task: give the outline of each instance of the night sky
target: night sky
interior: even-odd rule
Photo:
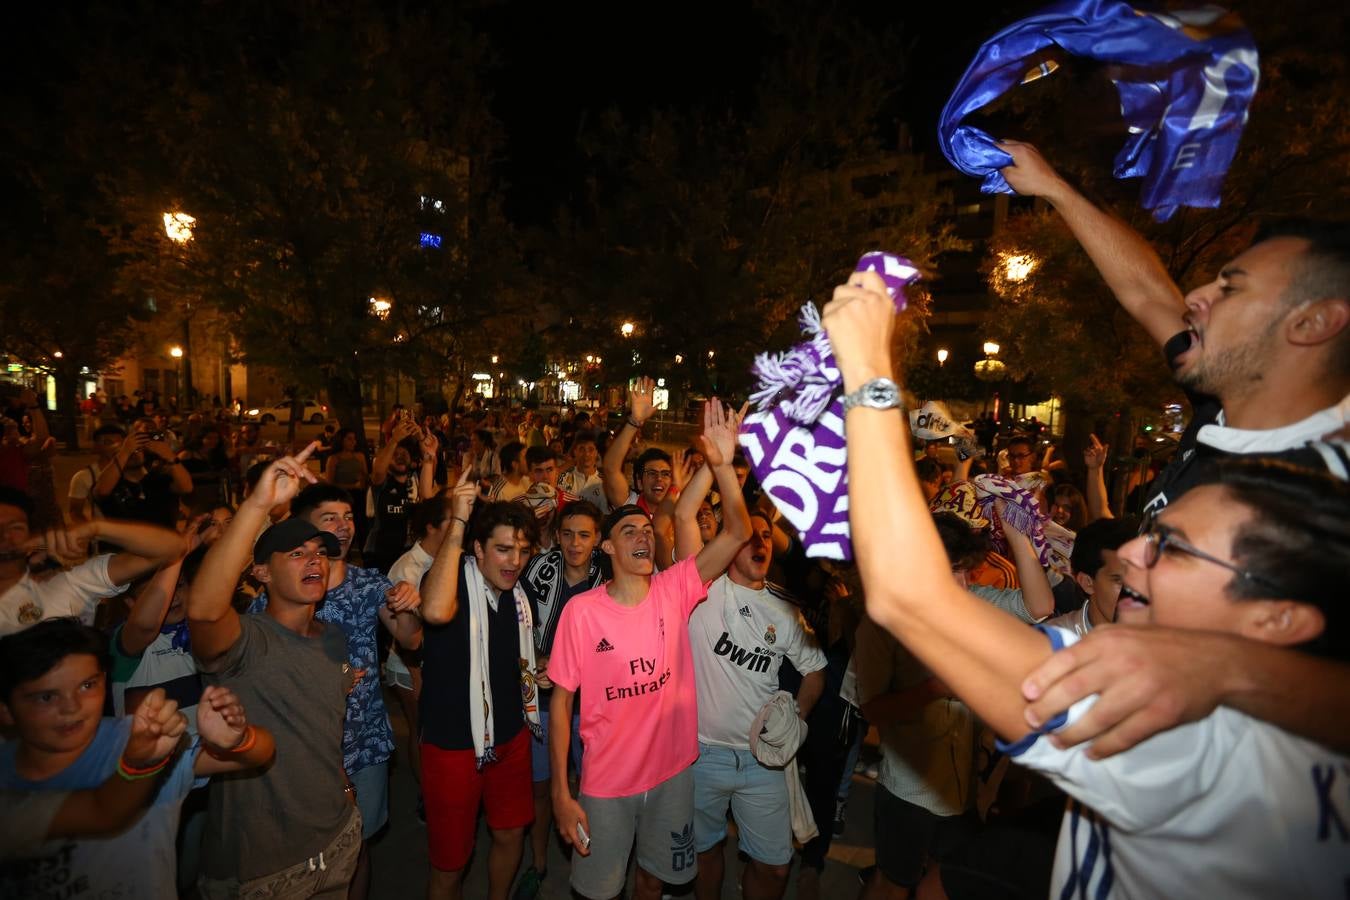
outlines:
[[[650,8],[610,5],[560,5],[514,2],[481,11],[473,17],[491,37],[501,61],[489,82],[495,98],[494,109],[507,129],[508,141],[501,171],[508,184],[507,211],[521,224],[546,224],[559,203],[565,203],[579,175],[575,136],[589,117],[614,105],[631,118],[653,108],[747,103],[763,57],[775,50],[757,31],[754,4],[740,0],[720,3],[691,3],[672,8],[668,18]],[[885,121],[877,123],[877,133],[893,145],[899,121],[909,121],[917,149],[932,149],[937,117],[945,100],[981,42],[998,29],[1044,3],[1016,1],[913,4],[854,1],[831,4],[869,23],[902,23],[907,76]]]

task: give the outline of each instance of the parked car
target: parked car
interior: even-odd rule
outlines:
[[[292,404],[289,400],[272,405],[248,408],[243,411],[242,421],[269,424],[277,423],[288,424],[291,419]],[[329,407],[325,404],[321,404],[314,400],[301,400],[302,410],[300,421],[318,425],[324,423],[329,417]]]

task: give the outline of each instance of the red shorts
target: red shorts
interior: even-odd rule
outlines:
[[[496,746],[497,761],[476,770],[474,750],[446,750],[427,743],[421,743],[422,782],[431,866],[442,871],[458,871],[467,865],[474,847],[480,802],[485,806],[488,825],[495,830],[526,827],[534,820],[531,778],[531,734],[526,726],[519,733],[507,742]]]

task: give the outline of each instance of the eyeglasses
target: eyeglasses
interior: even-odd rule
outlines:
[[[642,473],[649,478],[657,478],[665,480],[669,480],[673,479],[673,470],[655,470],[648,468]]]
[[[1169,548],[1181,553],[1212,563],[1230,571],[1240,578],[1246,579],[1278,592],[1280,588],[1269,579],[1202,551],[1177,537],[1175,531],[1155,519],[1151,519],[1145,524],[1142,536],[1144,540],[1144,557],[1145,567],[1153,569],[1164,552]]]
[[[1019,460],[1031,457],[1033,454],[1029,452],[1025,452],[1021,453],[1009,453],[1007,458],[1014,460]]]

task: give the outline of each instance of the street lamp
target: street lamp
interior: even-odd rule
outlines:
[[[1004,273],[1007,280],[1015,283],[1024,281],[1035,269],[1038,263],[1035,257],[1028,254],[1006,254],[1003,259]]]
[[[630,321],[625,321],[620,328],[623,337],[628,338],[633,335],[635,328],[634,324]]]
[[[180,410],[185,409],[184,398],[183,371],[183,363],[184,351],[182,347],[178,345],[174,345],[169,350],[169,355],[178,362],[177,370],[177,391],[178,405]]]
[[[192,313],[191,303],[189,298],[184,305],[185,313],[182,323],[182,344],[174,358],[179,360],[180,408],[185,408],[192,400],[191,333],[190,329]],[[195,217],[181,211],[168,211],[161,214],[166,236],[184,250],[193,239],[196,221]]]
[[[1000,345],[992,341],[986,341],[983,345],[983,350],[986,358],[975,363],[974,369],[976,377],[980,380],[990,382],[1002,380],[1007,370],[1006,364],[996,358],[1000,350]]]
[[[499,356],[494,354],[491,358],[491,363],[495,365],[499,363]]]
[[[936,353],[936,354],[940,367],[944,365],[949,356],[949,351],[945,348],[939,348]]]
[[[674,360],[677,365],[682,364],[685,358],[680,354],[675,354]]]
[[[185,245],[193,239],[193,232],[196,222],[195,218],[183,212],[165,212],[162,217],[166,234],[170,240],[181,245]]]
[[[392,308],[391,302],[387,299],[371,296],[368,301],[371,313],[377,318],[383,320],[387,319]]]

